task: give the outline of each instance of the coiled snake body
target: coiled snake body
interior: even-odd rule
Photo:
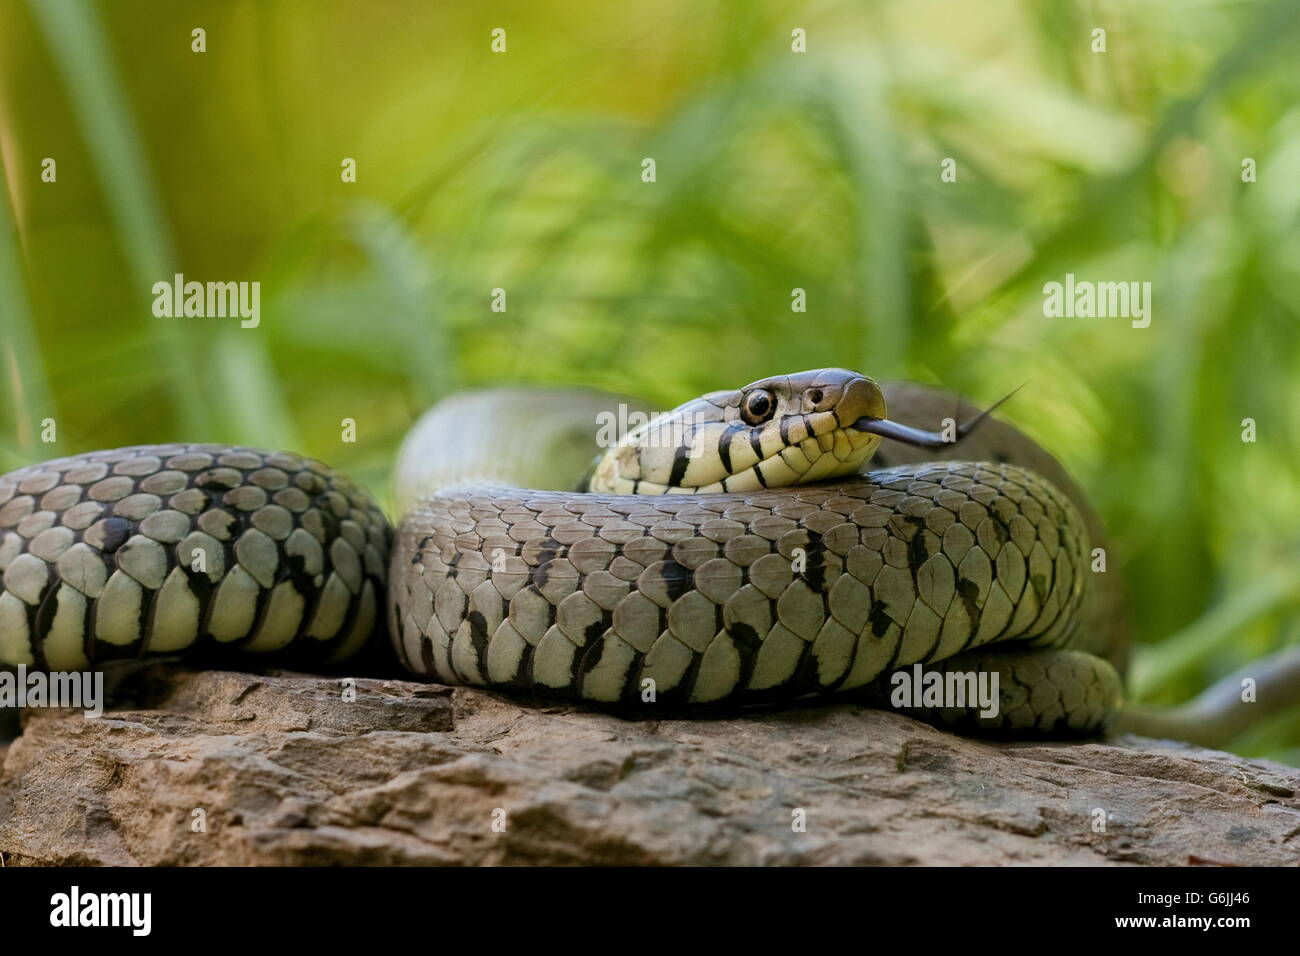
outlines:
[[[600,460],[584,491],[540,490],[573,487],[600,409],[609,396],[547,393],[485,393],[444,402],[411,431],[398,464],[397,500],[402,516],[395,539],[371,496],[316,461],[224,446],[150,446],[84,455],[34,466],[0,477],[0,665],[70,669],[159,653],[220,659],[233,650],[322,663],[345,659],[367,641],[386,602],[390,637],[404,666],[425,678],[646,710],[661,706],[765,703],[849,691],[878,704],[888,699],[888,674],[920,663],[932,670],[997,673],[1001,690],[997,714],[980,716],[972,706],[917,706],[912,712],[941,723],[1023,735],[1095,733],[1118,705],[1119,678],[1109,662],[1069,645],[1080,635],[1090,581],[1088,528],[1069,496],[1016,460],[922,462],[857,473],[886,437],[905,438],[908,430],[888,421],[882,389],[851,371],[829,369],[772,378],[697,399],[622,437]]]

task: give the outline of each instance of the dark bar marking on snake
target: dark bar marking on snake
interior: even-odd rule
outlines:
[[[733,422],[728,425],[719,436],[718,447],[718,454],[725,473],[730,477],[732,472],[731,442],[734,436],[747,428],[742,422]]]
[[[672,467],[667,484],[671,487],[678,487],[684,479],[689,463],[690,446],[684,441],[675,449]]]
[[[480,673],[487,673],[486,659],[489,640],[486,620],[480,611],[470,609],[466,616],[469,627],[470,642],[475,654],[475,659]]]
[[[978,633],[981,619],[981,612],[977,604],[979,589],[975,583],[966,578],[959,578],[956,587],[957,595],[962,601],[970,622],[969,633],[961,648],[963,651],[969,649]]]

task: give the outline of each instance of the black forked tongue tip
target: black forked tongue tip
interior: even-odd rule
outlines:
[[[942,433],[922,430],[886,419],[865,416],[852,423],[851,427],[858,431],[870,433],[914,446],[933,449],[940,449],[951,447],[975,430],[990,414],[1014,395],[1022,385],[970,420],[957,426],[954,437],[947,438]]]

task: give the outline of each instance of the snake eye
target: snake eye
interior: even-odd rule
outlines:
[[[742,401],[742,417],[749,425],[757,425],[770,418],[775,410],[776,404],[770,392],[762,389],[756,389],[745,396]]]

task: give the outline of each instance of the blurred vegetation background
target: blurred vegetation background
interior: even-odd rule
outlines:
[[[829,365],[941,384],[985,403],[1028,381],[1005,414],[1054,452],[1092,495],[1115,538],[1110,570],[1130,582],[1143,646],[1131,679],[1138,699],[1177,702],[1256,656],[1300,641],[1300,387],[1300,5],[1294,0],[1104,2],[893,0],[440,3],[249,0],[195,2],[0,0],[0,470],[93,448],[177,440],[221,440],[306,451],[353,473],[385,498],[397,443],[420,410],[452,390],[492,383],[583,383],[642,395],[661,406],[777,372]],[[234,319],[155,319],[150,286],[181,271],[189,280],[260,280],[262,325],[244,331]],[[1043,285],[1070,272],[1084,280],[1153,282],[1153,323],[1043,317]],[[1300,763],[1300,718],[1258,728],[1235,749]],[[44,417],[58,421],[57,447],[39,442]],[[358,443],[340,442],[341,419],[358,421]],[[807,313],[791,312],[791,289],[806,289]],[[506,29],[507,53],[490,51],[491,30]],[[41,182],[43,158],[57,160],[57,183]],[[490,311],[492,289],[507,290],[507,312]],[[957,182],[940,181],[943,158],[956,159]],[[657,182],[641,181],[642,158],[656,159]],[[1257,421],[1258,442],[1241,441],[1243,418]],[[806,30],[807,53],[791,52],[793,29]],[[357,182],[341,181],[343,158],[356,159]],[[206,53],[191,52],[193,28],[206,30]],[[1256,160],[1258,182],[1241,181],[1244,158]],[[1093,52],[1093,29],[1106,30],[1106,53]]]

